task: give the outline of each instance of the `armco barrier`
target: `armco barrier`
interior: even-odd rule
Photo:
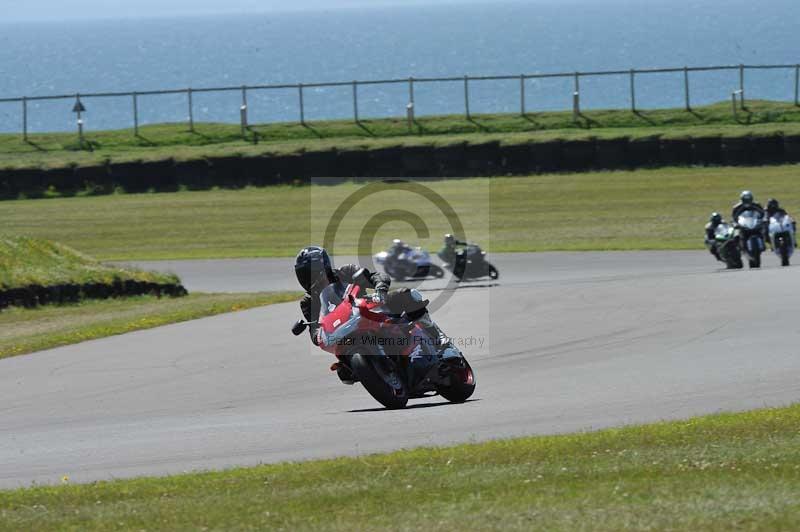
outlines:
[[[800,135],[783,136],[783,151],[784,161],[790,163],[800,163]]]
[[[630,168],[651,167],[661,164],[661,145],[658,137],[653,136],[634,139],[630,140],[628,147],[628,164]]]
[[[170,191],[182,188],[201,190],[213,187],[236,188],[284,183],[304,183],[315,177],[364,178],[381,178],[386,177],[433,178],[508,175],[598,169],[625,169],[662,166],[771,164],[800,163],[800,136],[769,135],[740,137],[666,138],[556,140],[505,145],[495,141],[432,146],[395,146],[373,149],[326,150],[277,155],[266,154],[244,157],[237,155],[187,161],[166,160],[146,162],[131,162],[47,169],[0,170],[0,198],[39,197],[54,191],[68,196],[85,189],[100,194],[113,192],[118,186],[129,192]]]
[[[30,285],[25,287],[0,289],[0,309],[12,306],[26,307],[30,308],[46,304],[55,304],[72,303],[85,299],[104,299],[116,297],[144,295],[179,297],[187,294],[186,290],[181,284],[159,283],[130,280],[117,280],[109,284],[90,283],[82,284]]]
[[[595,142],[595,157],[593,166],[600,169],[609,168],[624,168],[630,166],[628,156],[628,151],[629,139],[625,138],[617,139],[597,139]]]
[[[661,165],[668,166],[684,166],[692,164],[693,160],[693,145],[691,139],[679,138],[674,139],[661,139],[659,143],[660,150],[659,161]]]
[[[711,165],[723,163],[722,154],[722,143],[720,137],[706,137],[702,138],[696,138],[692,139],[692,153],[693,155],[692,162],[697,165]]]
[[[731,137],[722,139],[721,150],[722,159],[724,164],[733,166],[750,164],[751,160],[751,144],[750,137]]]

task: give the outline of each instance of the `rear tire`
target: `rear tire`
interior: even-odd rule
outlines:
[[[351,367],[361,383],[372,397],[388,409],[401,409],[405,407],[409,399],[406,387],[395,368],[392,360],[384,356],[355,353],[351,359]],[[388,383],[382,375],[393,372],[399,384],[399,388],[394,387]]]
[[[475,383],[474,374],[468,362],[464,360],[464,368],[456,368],[452,370],[451,379],[451,384],[448,386],[439,386],[437,390],[441,396],[453,403],[463,403],[474,393],[475,387]]]
[[[489,277],[493,280],[495,280],[499,278],[499,273],[496,268],[492,265],[487,263],[488,265]]]

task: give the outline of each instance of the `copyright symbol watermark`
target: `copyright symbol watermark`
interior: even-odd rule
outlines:
[[[443,265],[436,257],[436,252],[441,248],[444,235],[450,233],[460,240],[468,240],[467,228],[462,220],[464,205],[453,205],[443,194],[420,182],[400,179],[391,179],[359,185],[352,191],[349,185],[345,194],[334,194],[329,187],[319,187],[316,197],[312,197],[312,233],[321,236],[322,245],[333,258],[335,264],[341,262],[340,257],[350,255],[355,251],[357,264],[372,271],[384,271],[384,266],[375,263],[374,254],[389,248],[393,238],[400,238],[410,246],[422,246],[430,252],[429,261],[439,267]],[[451,271],[445,270],[442,279],[434,279],[430,276],[405,278],[400,286],[426,291],[426,298],[430,300],[428,308],[432,312],[443,307],[453,294],[458,281]],[[395,277],[392,288],[399,287]],[[488,209],[488,191],[485,202]]]

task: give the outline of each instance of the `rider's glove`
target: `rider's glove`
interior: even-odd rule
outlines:
[[[374,292],[371,299],[375,303],[383,304],[385,301],[386,292],[384,291],[378,291]]]
[[[389,286],[388,284],[382,281],[378,281],[380,282],[376,283],[375,288],[376,292],[380,292],[384,293],[388,292]]]

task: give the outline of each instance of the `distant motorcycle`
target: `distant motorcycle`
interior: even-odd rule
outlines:
[[[718,252],[722,260],[729,269],[741,269],[743,266],[740,243],[734,226],[727,223],[721,223],[716,228],[714,234]]]
[[[762,230],[763,224],[763,219],[762,214],[754,210],[745,210],[737,217],[737,227],[742,250],[748,258],[750,268],[760,268],[761,264],[761,255],[766,249]]]
[[[789,266],[791,257],[794,251],[794,232],[793,219],[787,214],[777,214],[770,217],[768,230],[775,254],[780,257],[782,266]]]
[[[447,257],[443,255],[443,251],[439,252],[439,256],[445,263],[445,268],[452,271],[455,277],[460,281],[478,279],[487,276],[493,280],[499,278],[499,272],[493,265],[486,260],[486,253],[477,244],[469,244],[463,248],[458,250],[455,255],[455,259],[453,263],[449,263]]]
[[[374,256],[375,263],[383,266],[386,273],[393,279],[401,281],[408,279],[419,279],[431,277],[436,278],[440,278],[444,276],[444,270],[439,266],[431,261],[430,254],[425,250],[419,247],[409,248],[404,250],[396,256],[387,251],[380,252]]]

